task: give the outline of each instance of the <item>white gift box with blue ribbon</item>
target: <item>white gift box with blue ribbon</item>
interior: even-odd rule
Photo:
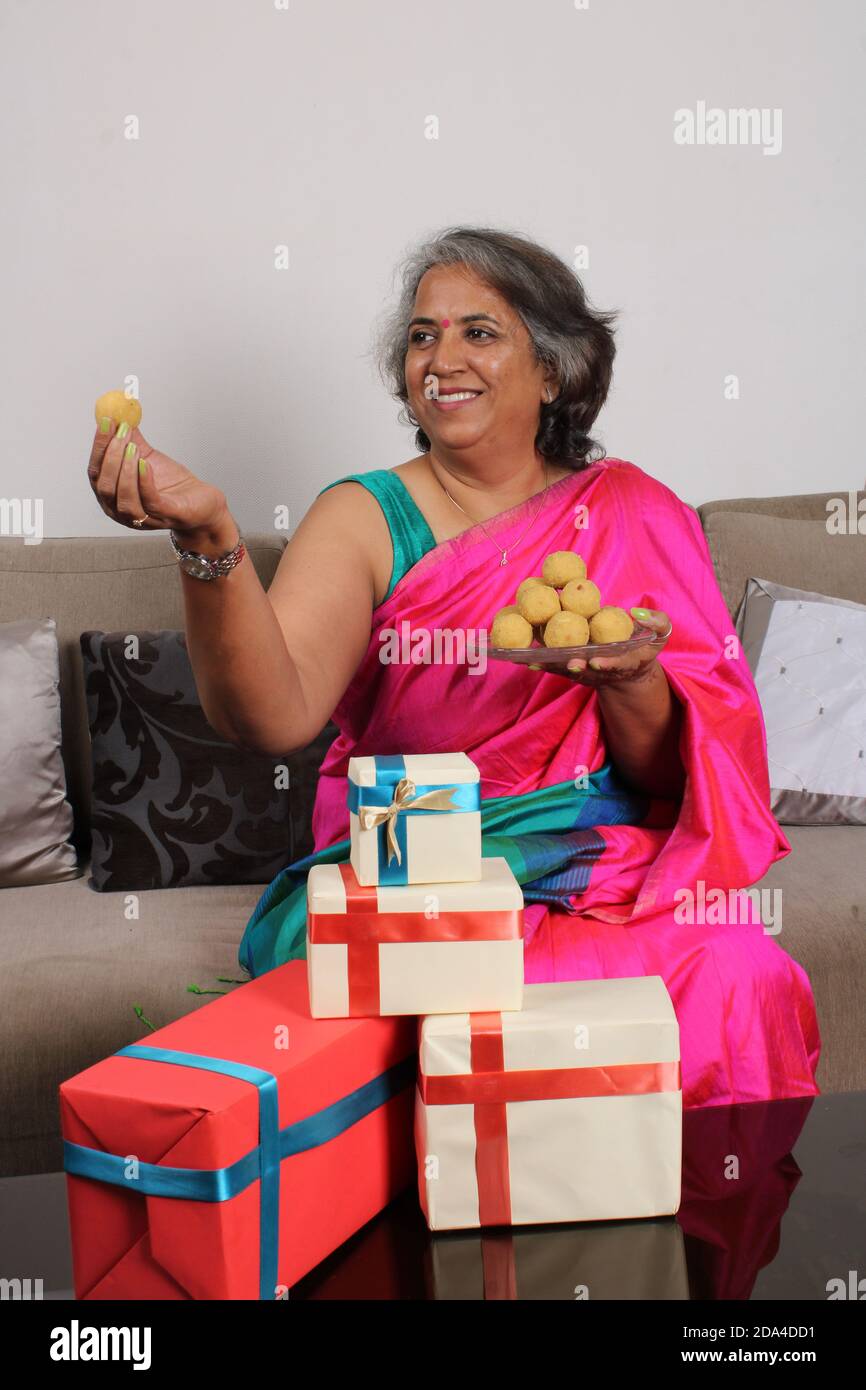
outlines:
[[[419,883],[478,881],[481,877],[481,825],[479,769],[464,752],[447,753],[361,756],[350,758],[348,766],[348,803],[350,815],[350,863],[361,886],[397,886]]]

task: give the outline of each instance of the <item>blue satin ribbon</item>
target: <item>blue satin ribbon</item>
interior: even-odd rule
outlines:
[[[145,1196],[169,1197],[214,1202],[227,1201],[260,1179],[260,1299],[273,1300],[278,1277],[280,1161],[328,1142],[415,1082],[416,1060],[414,1054],[320,1111],[279,1130],[277,1079],[271,1072],[227,1060],[156,1047],[130,1045],[113,1054],[212,1071],[246,1080],[257,1087],[259,1099],[258,1144],[237,1162],[220,1169],[202,1170],[138,1162],[135,1177],[128,1175],[131,1160],[64,1140],[64,1170],[74,1175],[127,1188]]]
[[[451,793],[452,806],[445,811],[429,807],[408,805],[395,816],[395,832],[401,855],[401,863],[394,858],[388,863],[389,848],[386,821],[376,827],[378,855],[378,881],[380,885],[400,886],[408,884],[407,815],[440,815],[455,812],[480,811],[481,803],[479,782],[456,784]],[[403,754],[391,755],[374,755],[376,784],[372,786],[361,786],[349,780],[347,798],[349,810],[357,815],[361,806],[381,808],[391,805],[394,788],[407,774]],[[420,796],[450,785],[446,782],[437,784],[416,784],[416,795]]]

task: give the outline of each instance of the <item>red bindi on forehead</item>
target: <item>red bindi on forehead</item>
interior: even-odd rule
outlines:
[[[448,327],[450,322],[450,320],[446,318],[441,321],[441,325],[444,327]]]

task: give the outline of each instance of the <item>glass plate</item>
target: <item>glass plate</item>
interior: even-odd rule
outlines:
[[[652,640],[656,635],[655,630],[638,622],[631,637],[621,641],[604,644],[589,644],[581,646],[554,648],[545,647],[541,642],[528,648],[496,648],[488,645],[487,654],[492,659],[527,665],[536,665],[546,668],[560,667],[575,659],[588,659],[595,656],[615,656],[623,654]]]

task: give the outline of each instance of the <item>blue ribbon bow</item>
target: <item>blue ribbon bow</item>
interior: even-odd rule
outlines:
[[[458,784],[451,787],[451,806],[444,812],[433,807],[407,805],[401,808],[394,820],[394,829],[400,852],[399,862],[396,858],[389,862],[388,826],[386,821],[376,827],[378,858],[378,881],[380,885],[401,886],[409,884],[406,816],[411,815],[437,815],[481,810],[479,782]],[[384,808],[391,804],[395,788],[407,775],[404,756],[398,755],[374,755],[376,782],[374,786],[361,786],[350,780],[348,786],[348,809],[358,815],[361,807]],[[430,792],[442,790],[444,784],[416,784],[415,795],[420,797]]]

